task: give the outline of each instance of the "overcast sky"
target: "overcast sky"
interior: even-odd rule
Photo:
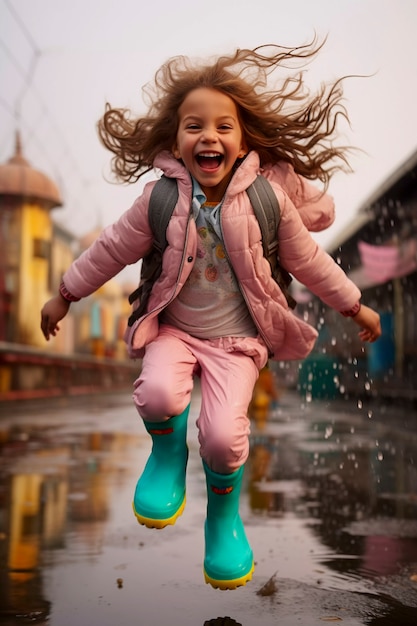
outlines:
[[[79,236],[114,221],[141,192],[142,185],[116,186],[106,182],[111,155],[102,148],[97,138],[96,123],[103,113],[105,102],[143,112],[141,87],[152,79],[156,70],[169,57],[180,54],[199,57],[231,52],[235,49],[270,43],[294,46],[306,43],[315,35],[328,37],[325,47],[308,69],[307,78],[310,88],[345,74],[373,75],[348,81],[345,87],[346,103],[352,123],[351,129],[344,127],[345,139],[364,151],[351,159],[355,174],[337,176],[330,186],[338,208],[335,225],[317,238],[324,247],[334,240],[354,218],[359,207],[381,182],[417,148],[417,49],[415,35],[417,16],[417,0],[213,0],[206,2],[191,0],[162,0],[158,2],[134,0],[0,0],[0,162],[4,162],[13,154],[15,131],[20,128],[25,156],[33,166],[49,175],[59,185],[65,206],[54,211],[55,219]]]

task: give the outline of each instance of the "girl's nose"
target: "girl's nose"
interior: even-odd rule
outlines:
[[[203,141],[208,142],[215,142],[217,139],[217,134],[215,129],[204,129],[204,131],[202,137]]]

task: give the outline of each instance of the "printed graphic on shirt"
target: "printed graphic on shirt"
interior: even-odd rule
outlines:
[[[215,291],[219,296],[219,290],[230,297],[231,293],[238,293],[239,291],[235,278],[226,257],[224,246],[215,232],[212,225],[208,223],[197,227],[198,239],[196,261],[188,281],[188,287],[192,289],[198,289],[207,292]]]

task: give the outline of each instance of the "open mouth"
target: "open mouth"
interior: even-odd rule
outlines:
[[[206,152],[208,153],[201,153],[196,155],[196,159],[199,166],[204,169],[208,170],[215,169],[220,166],[224,158],[223,154],[217,153],[212,153]]]

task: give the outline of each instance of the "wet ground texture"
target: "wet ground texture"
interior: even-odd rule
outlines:
[[[190,456],[187,478],[187,507],[175,526],[153,531],[137,524],[130,505],[134,488],[151,446],[128,394],[0,408],[0,623],[8,626],[33,623],[54,626],[287,626],[309,626],[339,622],[347,626],[415,626],[417,622],[417,416],[413,408],[319,401],[306,403],[294,392],[286,392],[264,421],[252,420],[251,455],[246,467],[241,512],[255,556],[256,567],[252,582],[234,591],[218,591],[205,584],[202,571],[204,549],[203,534],[206,501],[205,480],[198,451],[195,423],[199,407],[199,394],[195,392],[190,415],[189,438]]]

